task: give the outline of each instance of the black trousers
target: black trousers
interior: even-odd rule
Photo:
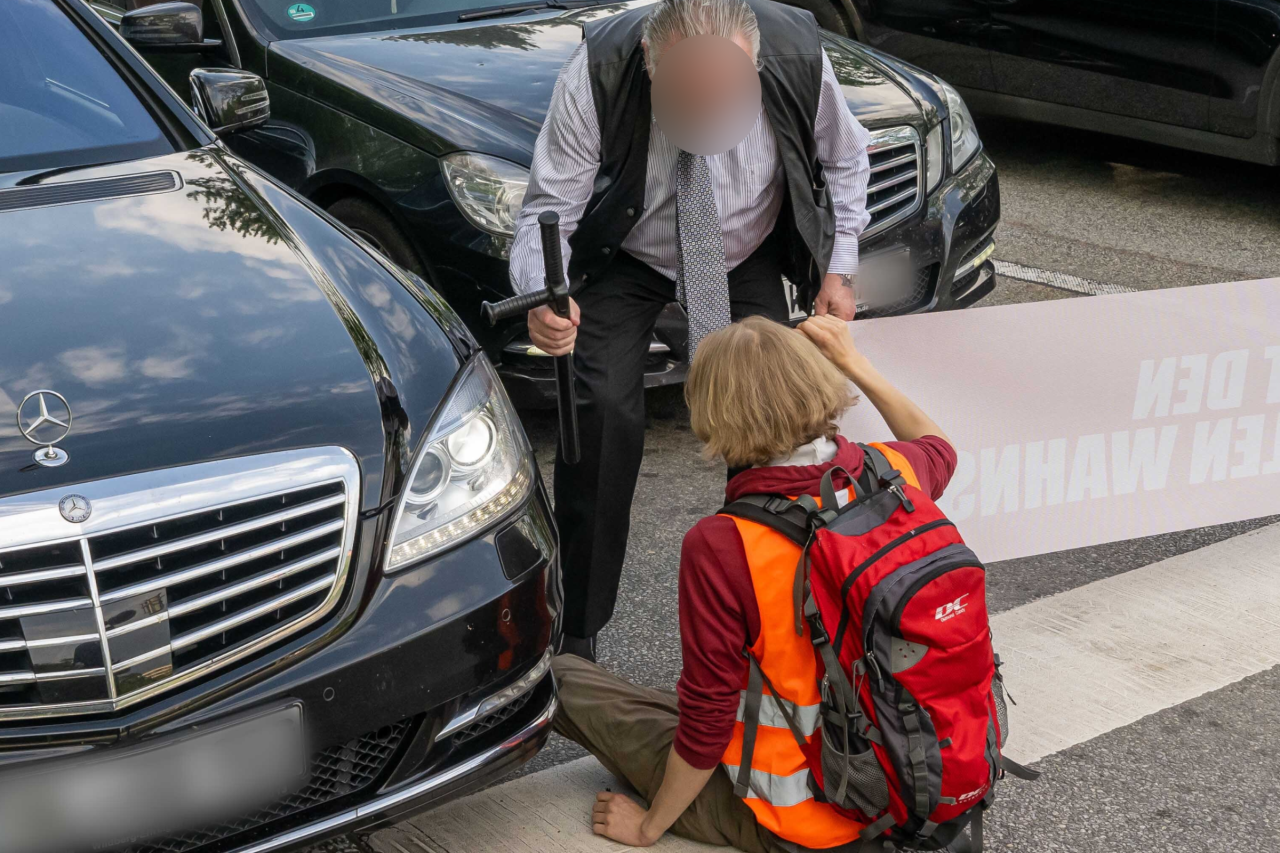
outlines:
[[[654,326],[663,306],[675,300],[675,282],[623,252],[603,276],[574,294],[582,313],[574,351],[582,460],[571,467],[558,455],[555,472],[555,512],[559,529],[565,593],[565,632],[576,637],[594,636],[613,615],[628,538],[632,500],[643,453],[645,426],[644,370]],[[789,305],[781,280],[781,266],[775,240],[770,239],[728,275],[732,320],[760,314],[782,322],[789,317]]]

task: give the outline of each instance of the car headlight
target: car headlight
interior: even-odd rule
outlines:
[[[502,236],[511,237],[514,233],[516,220],[521,208],[528,183],[529,172],[526,168],[502,159],[477,153],[459,152],[442,157],[441,163],[446,183],[455,202],[467,218],[480,229]]]
[[[931,194],[941,181],[943,176],[944,168],[943,134],[942,125],[938,123],[928,134],[926,142],[926,195]]]
[[[968,109],[958,92],[944,81],[938,80],[948,103],[951,140],[951,160],[953,173],[960,171],[977,152],[981,146],[976,126]]]
[[[391,573],[439,552],[495,522],[523,502],[532,487],[534,475],[528,442],[493,368],[483,355],[471,361],[441,410],[416,459],[401,498],[392,532],[386,571]]]

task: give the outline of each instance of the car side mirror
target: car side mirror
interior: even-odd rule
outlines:
[[[166,2],[126,11],[120,19],[119,34],[136,48],[143,50],[170,50],[180,52],[198,52],[218,47],[222,43],[217,40],[204,40],[203,35],[203,17],[200,8],[190,2]]]
[[[198,115],[215,133],[226,133],[244,130],[264,124],[270,116],[269,96],[263,78],[253,73],[235,69],[197,68],[190,72],[192,103]]]

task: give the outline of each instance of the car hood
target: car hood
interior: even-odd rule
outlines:
[[[457,150],[485,151],[527,165],[551,98],[558,73],[582,38],[582,24],[646,3],[618,3],[569,12],[554,12],[443,26],[273,42],[268,67],[272,82],[325,102],[437,155]],[[867,126],[920,121],[920,105],[870,56],[854,42],[824,32],[824,44],[853,113]]]
[[[56,176],[58,182],[110,176],[175,174],[172,187],[150,192],[0,212],[0,318],[0,496],[143,471],[277,450],[334,444],[350,450],[361,463],[366,506],[379,504],[388,437],[408,419],[399,410],[432,411],[460,364],[455,346],[414,296],[358,244],[292,196],[216,147]],[[16,429],[14,412],[25,396],[42,388],[65,396],[73,413],[72,430],[58,445],[70,455],[67,464],[51,469],[32,464],[33,447]]]

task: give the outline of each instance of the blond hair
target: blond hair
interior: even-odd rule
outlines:
[[[704,444],[707,458],[721,457],[730,467],[765,464],[820,436],[835,437],[839,417],[856,401],[843,374],[801,333],[762,317],[750,317],[708,335],[698,346],[684,389],[694,433]]]

